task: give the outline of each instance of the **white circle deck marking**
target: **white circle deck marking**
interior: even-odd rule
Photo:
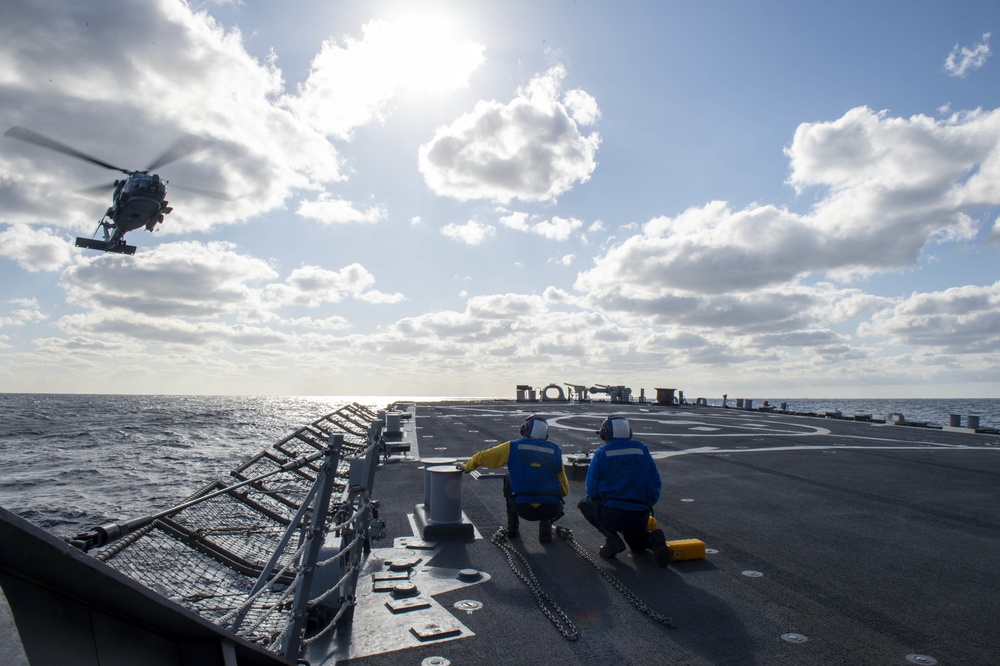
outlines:
[[[641,409],[637,411],[616,411],[614,415],[623,416],[634,422],[649,422],[678,429],[671,432],[636,432],[636,438],[655,445],[655,439],[682,440],[686,438],[716,439],[729,438],[752,438],[756,440],[784,438],[814,438],[833,434],[829,429],[800,421],[807,417],[794,415],[762,415],[760,423],[747,421],[747,414],[701,414],[694,412],[680,412],[656,414]],[[800,444],[785,446],[760,446],[752,448],[740,443],[731,448],[705,446],[668,451],[651,451],[652,457],[657,460],[678,456],[697,454],[710,454],[724,456],[731,454],[797,452],[822,452],[858,450],[912,451],[957,450],[971,451],[996,450],[997,442],[978,444],[951,444],[933,441],[901,439],[888,436],[870,436],[851,434],[836,435],[840,442],[828,444]],[[582,412],[578,413],[553,413],[547,420],[550,427],[596,435],[596,429],[607,416],[607,412]],[[475,407],[456,407],[460,411],[490,418],[497,421],[522,413]],[[564,421],[573,419],[594,420],[594,426],[570,425]],[[888,432],[883,424],[867,423],[869,427],[878,428],[882,434]],[[854,445],[844,445],[843,440],[862,442]],[[498,440],[483,440],[490,443]]]
[[[795,644],[804,643],[810,639],[802,634],[794,632],[788,632],[781,635],[780,638],[784,641]]]

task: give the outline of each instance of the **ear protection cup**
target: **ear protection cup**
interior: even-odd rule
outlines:
[[[631,439],[632,435],[632,430],[627,420],[623,417],[613,417],[609,416],[602,424],[597,433],[602,441],[609,441],[613,439]]]
[[[519,432],[522,437],[533,439],[547,439],[548,429],[547,422],[542,418],[536,416],[532,416],[525,420],[521,426]]]

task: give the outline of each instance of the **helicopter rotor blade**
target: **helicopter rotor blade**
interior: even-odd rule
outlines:
[[[227,201],[231,201],[235,198],[231,195],[224,193],[175,184],[171,182],[169,187],[193,193],[203,196],[219,200]]]
[[[5,132],[4,135],[30,143],[83,160],[102,167],[128,174],[133,172],[108,163],[54,140],[37,133],[22,126],[14,126]]]
[[[209,141],[191,134],[185,134],[172,145],[169,148],[146,167],[145,171],[151,171],[203,149],[209,145]]]
[[[109,191],[113,189],[116,185],[117,181],[94,186],[87,188],[76,190],[76,193],[85,196],[93,197],[104,196]]]

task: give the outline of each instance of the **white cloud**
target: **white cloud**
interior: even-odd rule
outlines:
[[[589,125],[595,123],[600,117],[600,112],[595,98],[585,91],[578,89],[567,91],[564,97],[564,102],[567,109],[576,122],[582,125]]]
[[[432,139],[419,148],[419,168],[429,187],[438,194],[461,200],[482,199],[506,202],[516,198],[527,201],[545,201],[554,199],[577,183],[587,182],[596,167],[596,153],[601,140],[598,134],[582,135],[572,113],[582,113],[589,122],[597,116],[596,101],[591,105],[583,104],[583,91],[574,91],[568,109],[566,98],[560,99],[561,82],[567,73],[561,65],[531,80],[508,105],[482,101],[470,112],[455,120],[450,126],[439,128]]]
[[[914,265],[930,240],[969,239],[974,231],[972,212],[1000,204],[1000,111],[977,112],[939,122],[924,116],[893,118],[859,107],[834,122],[801,124],[788,151],[792,166],[791,182],[801,189],[818,186],[826,189],[824,195],[807,215],[772,206],[754,206],[734,211],[723,201],[692,208],[677,216],[652,219],[640,232],[609,248],[576,282],[577,289],[593,292],[601,301],[608,296],[652,302],[701,294],[720,294],[777,288],[811,275],[825,274],[839,279]]]
[[[283,284],[269,284],[265,289],[267,303],[272,306],[295,305],[314,308],[324,303],[337,303],[348,297],[352,297],[374,303],[394,303],[403,299],[402,295],[398,294],[389,295],[368,289],[376,282],[374,276],[360,264],[354,262],[338,271],[333,271],[316,266],[304,266],[293,270]]]
[[[351,202],[343,199],[330,197],[327,193],[322,193],[318,199],[310,201],[302,200],[296,212],[301,216],[330,224],[343,223],[375,223],[385,220],[387,216],[386,208],[379,206],[369,207],[365,210],[360,210]]]
[[[563,218],[555,215],[549,220],[542,220],[535,222],[530,222],[532,216],[522,212],[514,212],[500,217],[499,222],[505,226],[523,232],[533,233],[552,240],[561,241],[567,240],[572,233],[583,226],[583,222],[575,218]]]
[[[215,242],[204,244],[192,242],[179,242],[160,245],[132,256],[104,255],[81,257],[61,275],[69,303],[99,311],[124,311],[156,317],[216,317],[246,309],[255,310],[260,307],[259,290],[250,285],[277,277],[277,273],[265,261],[242,254],[231,243]]]
[[[46,319],[46,315],[41,312],[37,300],[33,298],[20,298],[18,299],[12,299],[6,302],[13,307],[7,308],[9,314],[5,315],[0,315],[0,327],[18,326],[34,322],[42,321]]]
[[[395,304],[407,300],[403,294],[397,292],[392,294],[384,293],[378,290],[367,290],[357,295],[358,300],[374,304]]]
[[[95,336],[101,341],[97,351],[102,352],[105,339],[123,338],[133,341],[133,347],[143,344],[162,346],[190,346],[202,351],[228,349],[233,346],[240,347],[272,347],[279,348],[289,346],[293,337],[269,328],[216,322],[194,321],[173,317],[152,316],[142,313],[129,313],[118,310],[66,316],[59,320],[59,326],[70,335],[76,335],[84,346],[92,345],[86,336]]]
[[[448,224],[441,228],[441,233],[447,237],[473,246],[481,244],[490,238],[495,234],[495,227],[472,220],[462,224],[454,223]]]
[[[987,237],[986,241],[990,244],[1000,246],[1000,216],[994,223]]]
[[[528,223],[529,215],[523,212],[513,212],[511,213],[500,217],[499,222],[505,226],[516,230],[525,232],[530,231],[531,227]]]
[[[858,331],[863,335],[888,337],[895,344],[935,347],[943,353],[964,355],[993,354],[1000,353],[1000,282],[987,286],[964,286],[937,292],[914,294],[892,308],[876,314],[869,323],[862,325]]]
[[[347,319],[341,316],[331,316],[321,319],[316,319],[309,317],[303,317],[284,321],[283,324],[288,326],[330,331],[334,331],[347,329],[352,326]]]
[[[944,66],[945,70],[950,76],[959,77],[964,77],[971,71],[981,68],[985,63],[987,58],[992,54],[988,43],[992,33],[985,33],[980,42],[971,48],[967,47],[960,47],[957,43],[947,57]]]
[[[549,220],[541,221],[532,228],[533,232],[552,240],[563,241],[567,240],[574,231],[582,227],[583,223],[581,220],[574,218],[565,218],[554,216]]]
[[[47,228],[36,230],[25,224],[10,225],[0,233],[0,255],[11,259],[24,269],[31,272],[44,271],[55,271],[60,269],[71,261],[72,249],[67,238],[54,235],[53,231]]]
[[[23,125],[98,158],[127,169],[141,169],[186,131],[212,140],[210,149],[164,166],[159,173],[173,183],[235,195],[226,205],[168,186],[168,198],[175,209],[161,229],[164,234],[183,233],[237,222],[279,206],[294,188],[316,188],[342,179],[339,156],[329,141],[274,102],[283,90],[281,74],[270,62],[261,63],[247,54],[239,30],[225,30],[208,15],[176,0],[159,1],[117,4],[44,3],[7,3],[0,27],[0,54],[5,103],[0,108],[0,126]],[[5,203],[0,220],[59,226],[90,234],[111,198],[94,201],[72,196],[52,197],[53,192],[68,193],[115,177],[110,171],[5,137],[0,155],[0,191]],[[114,57],[108,57],[107,44],[114,44]],[[55,30],[61,35],[57,42],[50,38]],[[149,26],[157,26],[151,40]]]

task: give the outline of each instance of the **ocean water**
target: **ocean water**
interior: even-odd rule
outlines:
[[[56,394],[0,394],[0,505],[57,535],[69,536],[99,524],[147,515],[171,507],[208,483],[227,476],[232,468],[302,426],[352,401],[380,409],[407,396],[307,397],[64,395]],[[821,413],[840,410],[846,417],[864,413],[880,419],[890,412],[901,412],[907,420],[947,426],[950,414],[961,414],[963,426],[969,414],[980,416],[981,427],[1000,427],[1000,400],[826,400],[779,398],[754,398],[754,406],[787,404],[789,411]],[[449,399],[423,397],[421,401]]]

